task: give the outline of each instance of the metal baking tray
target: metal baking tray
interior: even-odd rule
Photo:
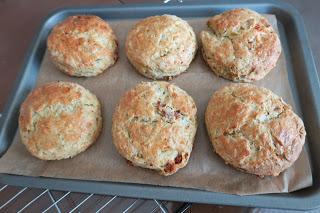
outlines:
[[[58,10],[52,14],[45,20],[31,46],[10,98],[7,103],[0,121],[0,154],[3,155],[10,145],[18,128],[18,113],[20,104],[35,85],[40,65],[46,49],[46,39],[53,26],[68,16],[76,14],[94,14],[108,20],[141,18],[158,14],[173,14],[183,18],[192,17],[208,17],[229,9],[241,7],[249,8],[262,13],[268,13],[276,15],[284,53],[286,57],[290,83],[296,105],[302,114],[308,135],[308,144],[314,181],[313,186],[291,193],[258,195],[252,196],[240,196],[192,189],[136,184],[130,184],[111,182],[83,181],[75,180],[0,174],[0,182],[6,184],[63,190],[101,194],[118,195],[127,197],[148,198],[167,200],[228,205],[304,210],[320,207],[320,186],[319,182],[320,174],[320,143],[318,143],[320,136],[320,87],[319,80],[303,21],[297,10],[290,5],[277,1],[234,1],[218,1],[194,4],[190,3],[162,5],[127,5],[115,6],[70,8]]]

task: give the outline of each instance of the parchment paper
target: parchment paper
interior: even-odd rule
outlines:
[[[93,146],[83,153],[71,159],[56,161],[43,161],[32,157],[21,143],[19,133],[17,133],[12,145],[7,152],[0,160],[0,172],[4,173],[31,176],[40,176],[60,178],[103,181],[126,182],[201,189],[210,191],[237,194],[241,195],[270,193],[291,192],[312,185],[312,177],[308,155],[305,148],[293,166],[277,177],[266,177],[262,179],[255,176],[238,171],[227,165],[214,153],[204,125],[204,112],[209,99],[213,92],[222,86],[231,82],[215,76],[204,62],[199,51],[187,72],[175,78],[171,81],[185,90],[194,98],[198,109],[198,121],[199,125],[190,160],[187,166],[171,176],[164,177],[153,171],[131,166],[118,154],[112,142],[111,132],[112,114],[122,94],[142,81],[151,81],[137,73],[129,63],[125,55],[124,48],[125,39],[128,31],[137,20],[123,21],[109,21],[119,40],[120,57],[116,65],[97,77],[85,78],[70,77],[57,70],[45,54],[40,70],[38,85],[44,83],[58,80],[76,82],[84,86],[97,95],[103,106],[103,113],[104,125],[102,134]],[[291,90],[289,84],[284,54],[282,54],[276,68],[263,79],[255,84],[268,88],[282,97],[288,103],[293,105]],[[207,18],[188,19],[198,36],[200,31],[206,28]],[[266,15],[276,29],[276,20],[274,16]]]

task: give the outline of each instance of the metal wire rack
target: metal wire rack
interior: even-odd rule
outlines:
[[[67,212],[71,213],[76,212],[121,212],[125,213],[132,212],[145,212],[156,213],[179,212],[181,213],[190,211],[191,203],[183,203],[155,200],[147,200],[131,198],[124,198],[117,196],[99,195],[95,194],[77,193],[66,191],[58,191],[46,189],[40,189],[24,187],[17,187],[6,185],[0,185],[0,212],[36,212]]]

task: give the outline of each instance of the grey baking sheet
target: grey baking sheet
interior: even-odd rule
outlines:
[[[44,53],[46,36],[53,25],[67,16],[71,14],[88,13],[99,15],[107,19],[130,18],[141,18],[151,15],[167,13],[175,14],[182,17],[207,17],[232,7],[248,7],[263,13],[269,13],[276,14],[279,21],[281,39],[284,46],[284,52],[288,62],[289,77],[293,94],[298,107],[300,106],[306,126],[308,134],[308,140],[311,147],[311,158],[313,162],[317,155],[312,153],[320,149],[314,142],[318,136],[319,122],[319,101],[315,94],[319,89],[318,78],[316,74],[311,54],[307,47],[307,41],[303,30],[303,26],[298,14],[295,10],[288,6],[270,1],[267,3],[259,3],[237,4],[233,2],[235,4],[215,4],[168,6],[133,6],[105,8],[90,8],[68,9],[56,13],[47,19],[34,43],[26,64],[21,74],[14,94],[9,102],[0,125],[1,147],[3,151],[7,149],[17,128],[17,118],[19,105],[30,89],[34,87],[37,74]],[[265,195],[241,197],[219,193],[206,192],[197,190],[186,189],[167,187],[161,187],[133,184],[133,185],[104,182],[64,180],[45,178],[36,178],[8,175],[2,174],[0,178],[1,182],[19,185],[25,185],[77,191],[113,194],[121,195],[186,201],[235,205],[244,205],[270,207],[301,209],[312,208],[318,206],[320,202],[315,198],[319,197],[317,183],[308,188],[295,193],[274,195]],[[316,178],[318,174],[314,168],[313,174]],[[128,13],[134,9],[136,13]],[[313,164],[315,169],[319,165]],[[296,204],[299,199],[300,205]],[[304,200],[303,206],[300,202]]]
[[[21,142],[19,133],[17,133],[12,145],[7,152],[0,160],[0,173],[23,175],[27,176],[61,178],[84,180],[108,181],[145,184],[199,189],[208,191],[242,195],[290,192],[312,185],[312,177],[307,150],[303,149],[297,161],[289,168],[277,177],[258,178],[257,176],[241,172],[225,164],[218,155],[214,154],[204,124],[204,113],[211,95],[220,88],[231,83],[229,81],[214,75],[202,58],[200,49],[186,72],[176,77],[170,81],[188,92],[194,98],[197,108],[198,126],[193,148],[188,165],[172,176],[164,177],[150,170],[129,166],[126,161],[118,154],[112,142],[111,132],[112,114],[120,98],[126,91],[142,81],[151,81],[135,71],[127,59],[124,46],[128,32],[138,20],[134,19],[126,20],[108,20],[118,38],[119,48],[119,58],[116,64],[99,76],[87,78],[70,77],[59,71],[50,60],[47,52],[43,58],[38,77],[37,85],[59,80],[79,83],[97,95],[102,104],[103,128],[100,137],[88,150],[71,159],[56,161],[45,161],[39,160],[30,155]],[[254,82],[254,84],[268,88],[283,98],[288,103],[294,107],[288,76],[284,54],[282,53],[275,68],[261,81]],[[207,29],[206,24],[208,17],[202,18],[190,18],[186,19],[198,36],[202,30]],[[275,15],[264,15],[278,32]]]

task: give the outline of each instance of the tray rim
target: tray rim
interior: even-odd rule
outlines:
[[[293,197],[292,193],[242,196],[211,192],[193,189],[126,183],[120,183],[101,181],[79,180],[39,177],[32,177],[16,175],[0,174],[0,182],[13,185],[28,186],[61,190],[71,189],[71,191],[80,192],[85,192],[101,194],[114,194],[122,196],[129,196],[143,198],[152,198],[179,201],[184,201],[228,205],[247,206],[251,207],[255,206],[288,209],[300,209],[298,210],[312,209],[320,207],[320,190],[305,197]],[[51,20],[62,13],[83,13],[83,10],[89,10],[100,11],[134,9],[147,10],[179,7],[183,9],[193,7],[203,7],[207,6],[216,7],[224,7],[223,10],[241,6],[250,8],[255,7],[269,6],[286,12],[290,15],[298,29],[297,34],[299,42],[305,44],[301,47],[303,53],[307,78],[308,78],[312,99],[315,103],[316,118],[320,118],[320,96],[316,96],[320,89],[320,84],[313,57],[310,47],[306,30],[301,16],[297,10],[289,4],[273,0],[268,1],[256,2],[251,0],[247,1],[243,1],[231,0],[229,4],[225,1],[213,2],[201,2],[197,4],[190,2],[182,4],[134,4],[78,7],[70,7],[59,9],[50,14],[43,22],[38,32],[34,38],[28,50],[21,70],[14,85],[14,89],[5,107],[4,113],[0,120],[0,149],[7,145],[3,143],[10,143],[9,134],[14,135],[17,129],[11,129],[13,120],[17,121],[17,107],[19,105],[21,97],[18,96],[26,93],[20,83],[27,79],[27,72],[31,67],[32,61],[37,57],[36,52],[40,45],[41,38],[47,29]],[[32,81],[28,83],[33,89],[36,81]],[[306,205],[300,205],[303,199]],[[79,189],[79,185],[84,186]],[[38,70],[34,72],[37,74]]]

